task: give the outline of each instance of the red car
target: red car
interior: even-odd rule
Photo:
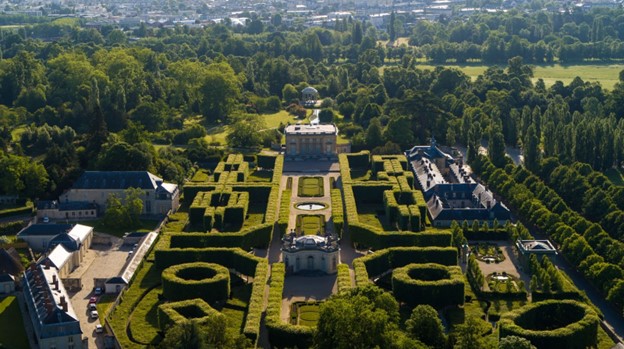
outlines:
[[[97,297],[90,297],[89,301],[90,305],[92,303],[97,303]]]

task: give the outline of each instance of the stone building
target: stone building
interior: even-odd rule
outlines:
[[[283,240],[282,252],[287,273],[298,273],[302,271],[321,271],[329,274],[333,274],[337,273],[337,266],[340,262],[340,249],[337,241],[335,237],[329,236],[308,235],[297,237],[293,234],[286,234]]]
[[[334,157],[337,153],[337,138],[338,130],[335,125],[325,124],[316,125],[302,124],[289,125],[285,128],[286,148],[286,156],[293,157]]]

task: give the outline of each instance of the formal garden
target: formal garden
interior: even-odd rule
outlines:
[[[613,343],[596,324],[599,313],[562,273],[555,269],[548,258],[528,257],[524,265],[531,278],[530,285],[525,284],[511,269],[483,274],[481,264],[501,265],[507,263],[499,241],[532,238],[521,224],[493,228],[465,228],[458,224],[447,230],[430,227],[422,193],[414,188],[414,179],[403,156],[374,156],[364,153],[340,155],[341,189],[331,180],[330,185],[333,224],[340,237],[347,231],[356,246],[371,250],[364,256],[353,260],[352,265],[342,264],[337,265],[336,285],[337,293],[323,302],[293,302],[284,310],[286,265],[278,262],[269,265],[268,260],[247,252],[254,248],[267,248],[274,234],[285,234],[291,208],[292,178],[279,196],[283,157],[259,156],[253,161],[240,155],[231,155],[210,171],[200,171],[184,188],[184,204],[178,213],[171,215],[156,245],[143,262],[129,288],[122,296],[123,301],[105,316],[123,348],[134,348],[159,344],[171,328],[188,322],[207,327],[212,343],[242,343],[246,346],[268,345],[259,341],[263,317],[269,344],[278,348],[294,347],[307,348],[320,339],[314,337],[317,331],[325,331],[327,308],[333,301],[365,289],[388,294],[397,305],[399,327],[403,331],[413,328],[412,312],[425,305],[431,306],[446,326],[445,342],[457,343],[468,326],[476,335],[476,340],[484,346],[495,346],[500,337],[512,334],[531,339],[536,344],[560,340],[564,343],[573,343],[578,336],[584,336],[581,343],[607,349]],[[326,215],[311,213],[296,216],[296,232],[301,235],[324,233]],[[466,236],[474,239],[464,275],[460,266],[459,245]],[[257,172],[271,181],[248,180]],[[369,174],[353,180],[350,174],[364,171]],[[544,311],[553,313],[542,320],[535,317]],[[308,177],[318,184],[323,182],[321,177]],[[261,171],[250,164],[262,162]],[[567,312],[572,315],[566,319],[560,316]]]

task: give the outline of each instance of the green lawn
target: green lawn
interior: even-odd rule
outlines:
[[[600,82],[603,87],[610,90],[619,80],[619,72],[624,69],[624,64],[597,64],[567,65],[554,64],[548,65],[535,66],[533,82],[536,82],[539,78],[543,79],[547,87],[553,85],[557,80],[561,81],[565,84],[568,84],[577,76],[588,82]],[[466,64],[464,65],[443,65],[449,67],[454,67],[460,69],[474,80],[486,70],[490,66],[478,64]],[[422,64],[424,65],[418,65],[418,68],[425,69],[434,69],[435,65]]]
[[[324,194],[324,182],[322,177],[300,177],[298,183],[298,197],[322,197]]]
[[[138,303],[133,312],[130,319],[130,330],[134,339],[147,345],[149,344],[156,345],[161,339],[158,333],[159,329],[158,320],[158,305],[162,303],[158,301],[158,296],[162,291],[162,287],[157,287],[148,292],[142,300]]]
[[[298,325],[313,327],[317,325],[319,319],[320,313],[320,303],[311,303],[307,304],[302,304],[297,306],[297,313]]]
[[[252,182],[271,182],[273,175],[273,171],[264,170],[260,171],[255,171],[248,175],[247,181]]]
[[[296,229],[298,233],[299,231],[299,235],[323,235],[325,230],[325,219],[324,215],[297,215]]]
[[[358,219],[360,223],[372,226],[385,231],[395,231],[397,230],[396,226],[390,225],[383,209],[383,204],[366,204],[358,203],[357,206]]]
[[[23,324],[22,315],[19,307],[17,298],[14,296],[8,296],[0,301],[0,347],[11,349],[28,349],[29,345],[27,335]]]
[[[69,223],[76,223],[85,225],[93,227],[96,232],[104,233],[119,237],[122,237],[125,233],[130,232],[150,232],[154,230],[158,225],[161,221],[153,220],[149,220],[141,219],[140,222],[141,223],[140,227],[130,229],[128,228],[116,228],[108,227],[103,224],[101,218],[96,220],[89,220],[73,221],[69,221]]]

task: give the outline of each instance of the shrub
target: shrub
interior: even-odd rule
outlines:
[[[504,314],[499,322],[501,338],[512,335],[522,337],[527,339],[538,348],[569,349],[592,347],[597,344],[597,330],[599,319],[596,313],[586,304],[570,300],[550,300],[530,304],[511,312]]]
[[[330,193],[331,195],[331,200],[332,216],[335,232],[339,237],[342,237],[342,234],[344,222],[344,216],[342,195],[340,189],[331,189]]]
[[[198,262],[175,265],[162,271],[163,295],[167,300],[184,300],[194,298],[200,298],[209,303],[220,301],[228,299],[230,290],[229,270],[221,265],[211,263]]]
[[[201,298],[187,300],[162,304],[158,306],[158,319],[159,327],[163,332],[170,326],[187,320],[196,321],[200,323],[206,322],[207,318],[212,318],[211,324],[216,324],[226,327],[226,316],[213,308]]]
[[[402,301],[412,306],[419,304],[428,304],[437,307],[441,307],[449,305],[460,305],[464,303],[464,279],[461,270],[458,266],[447,266],[431,263],[424,264],[410,264],[400,268],[394,269],[392,276],[392,287],[394,295],[399,301]]]
[[[350,270],[347,264],[339,264],[337,267],[337,286],[338,292],[341,292],[349,289],[353,287],[351,281]]]
[[[252,340],[255,344],[259,336],[260,330],[260,326],[264,304],[264,296],[268,272],[268,261],[264,260],[259,261],[256,267],[250,300],[249,299],[249,304],[243,332],[246,337]]]

